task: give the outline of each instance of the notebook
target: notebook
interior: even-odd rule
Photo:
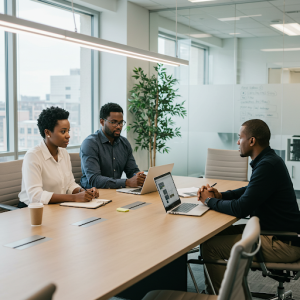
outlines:
[[[198,193],[199,188],[195,187],[191,187],[189,188],[184,188],[178,189],[178,193],[180,197],[196,197],[197,195],[197,191]]]
[[[107,204],[108,203],[112,202],[112,200],[109,200],[96,198],[89,202],[66,202],[59,204],[62,206],[74,207],[83,208],[88,208],[93,209],[98,208]]]

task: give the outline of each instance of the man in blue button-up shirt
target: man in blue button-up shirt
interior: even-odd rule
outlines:
[[[146,176],[141,172],[140,172],[133,156],[131,146],[127,139],[121,135],[121,130],[126,123],[123,119],[123,110],[118,104],[112,103],[107,103],[100,109],[100,122],[102,128],[89,136],[82,143],[80,151],[81,161],[81,166],[83,175],[81,179],[81,186],[85,188],[95,187],[98,188],[113,188],[113,189],[125,187],[125,186],[134,187],[142,186]],[[121,179],[123,171],[126,173],[128,179]]]

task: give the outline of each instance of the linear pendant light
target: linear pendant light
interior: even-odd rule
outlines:
[[[189,65],[189,61],[141,49],[117,43],[86,35],[53,27],[46,25],[22,19],[4,14],[0,14],[0,29],[14,33],[24,33],[37,35],[62,41],[78,45],[87,48],[99,51],[107,52],[143,60],[165,64],[174,66]]]

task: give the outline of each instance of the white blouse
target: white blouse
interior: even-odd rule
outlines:
[[[55,160],[45,144],[43,139],[40,144],[27,152],[24,158],[22,168],[22,186],[21,191],[18,196],[20,201],[28,205],[29,203],[34,202],[48,204],[53,194],[72,194],[73,190],[80,187],[75,181],[72,171],[72,168],[69,154],[65,148],[58,148],[58,161]]]

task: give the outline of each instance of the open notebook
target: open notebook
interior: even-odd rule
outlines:
[[[59,204],[62,206],[74,207],[83,208],[90,208],[94,209],[105,205],[108,203],[112,202],[112,200],[109,200],[96,198],[89,202],[66,202]]]

